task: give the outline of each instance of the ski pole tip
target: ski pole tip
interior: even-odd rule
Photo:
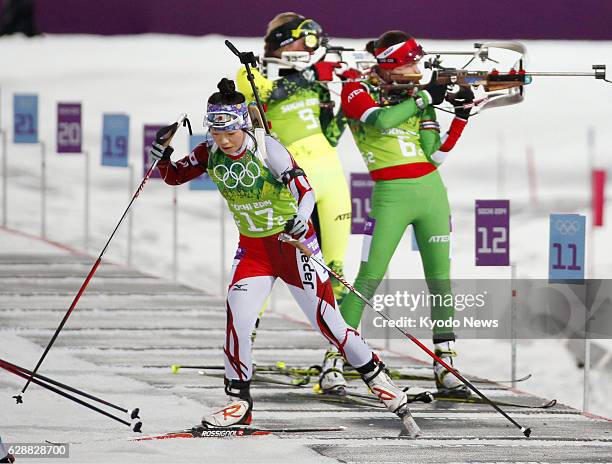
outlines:
[[[143,432],[142,431],[142,423],[143,422],[139,421],[132,425],[132,431],[139,433]]]
[[[175,374],[179,371],[181,366],[176,364],[170,366],[171,368],[172,373]]]
[[[23,395],[19,394],[12,397],[16,400],[16,404],[22,404],[23,402],[22,396]]]
[[[531,428],[529,428],[521,427],[521,430],[525,436],[525,437],[529,438],[531,434]]]
[[[128,410],[128,414],[130,414],[131,419],[135,419],[139,418],[139,408],[135,408],[129,411]]]

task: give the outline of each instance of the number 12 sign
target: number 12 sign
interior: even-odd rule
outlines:
[[[476,200],[475,204],[476,226],[476,245],[475,262],[476,266],[508,266],[510,252],[509,231],[510,205],[509,200]]]
[[[581,282],[584,278],[585,244],[585,216],[577,214],[550,214],[550,221],[549,275],[549,282]]]

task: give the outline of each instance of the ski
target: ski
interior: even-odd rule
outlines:
[[[309,383],[308,377],[318,377],[322,370],[321,366],[315,365],[308,367],[292,367],[288,366],[283,362],[277,362],[276,364],[264,365],[256,365],[255,372],[264,373],[270,375],[286,375],[297,380],[290,385]],[[433,376],[429,372],[421,374],[415,373],[406,373],[399,369],[387,369],[389,376],[394,380],[434,380]],[[180,369],[217,370],[224,370],[224,366],[216,365],[187,366],[175,364],[171,366],[172,373],[178,373]],[[481,379],[473,379],[472,382],[484,384],[512,383],[512,380],[504,379],[497,380]],[[347,380],[359,379],[361,378],[358,372],[348,368],[342,373]],[[513,381],[517,383],[523,382],[531,378],[533,374],[528,374]],[[431,366],[416,367],[414,366],[409,368],[416,370],[421,369],[431,371]],[[146,366],[149,367],[162,367],[160,366]]]
[[[145,441],[175,439],[208,438],[223,438],[238,437],[261,436],[276,434],[311,433],[345,431],[345,427],[298,428],[261,428],[246,426],[240,426],[212,428],[208,428],[201,426],[196,426],[191,428],[162,434],[130,438],[129,441]]]
[[[289,392],[288,396],[293,398],[307,400],[314,400],[327,403],[351,405],[360,406],[371,407],[379,409],[386,409],[383,404],[378,401],[375,397],[367,398],[363,398],[359,396],[350,394],[344,395],[338,395],[308,392]]]
[[[495,400],[492,402],[498,406],[507,407],[511,407],[529,409],[548,409],[554,407],[557,403],[556,398],[536,405],[528,405],[511,401],[503,401]],[[476,404],[490,404],[479,397],[471,396],[466,398],[443,396],[433,393],[434,397],[436,401],[457,403]]]
[[[343,404],[377,408],[378,409],[384,409],[384,406],[373,396],[365,394],[353,393],[349,392],[345,395],[335,395],[305,392],[290,392],[287,394],[291,397],[309,400],[316,400],[329,403]],[[436,401],[451,403],[472,404],[489,404],[478,397],[468,397],[468,398],[441,396],[434,393],[426,392],[422,392],[417,394],[408,394],[409,402],[416,402],[431,403],[430,396]],[[548,409],[554,407],[558,402],[554,399],[540,404],[530,405],[509,401],[492,401],[497,405],[503,407],[511,407],[527,409]]]
[[[279,379],[272,377],[262,375],[255,371],[251,380],[256,383],[264,383],[282,385],[290,386],[295,387],[300,387],[308,385],[310,383],[310,379],[308,376],[302,377],[296,377],[291,380],[287,380]],[[198,375],[206,376],[219,377],[224,377],[224,375],[222,374],[206,372],[205,370],[198,371]]]

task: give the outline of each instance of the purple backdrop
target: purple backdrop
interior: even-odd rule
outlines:
[[[463,3],[446,0],[431,3],[421,2],[388,1],[381,5],[371,1],[355,0],[310,1],[236,0],[225,2],[202,0],[107,0],[96,2],[81,0],[36,0],[36,17],[39,30],[49,33],[132,34],[154,32],[193,35],[204,35],[214,33],[232,36],[263,36],[267,22],[277,13],[284,11],[295,11],[318,20],[332,37],[374,37],[389,29],[403,29],[419,38],[456,39],[612,39],[612,0],[514,0],[510,2],[496,2],[489,0],[473,0]]]

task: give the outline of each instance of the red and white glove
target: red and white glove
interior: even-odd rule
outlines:
[[[348,68],[340,73],[339,76],[343,81],[350,80],[355,80],[359,79],[363,77],[363,73],[360,71],[356,69],[352,68]]]
[[[341,67],[341,63],[337,62],[321,61],[316,63],[312,66],[315,72],[316,79],[320,81],[332,81],[335,69]]]

